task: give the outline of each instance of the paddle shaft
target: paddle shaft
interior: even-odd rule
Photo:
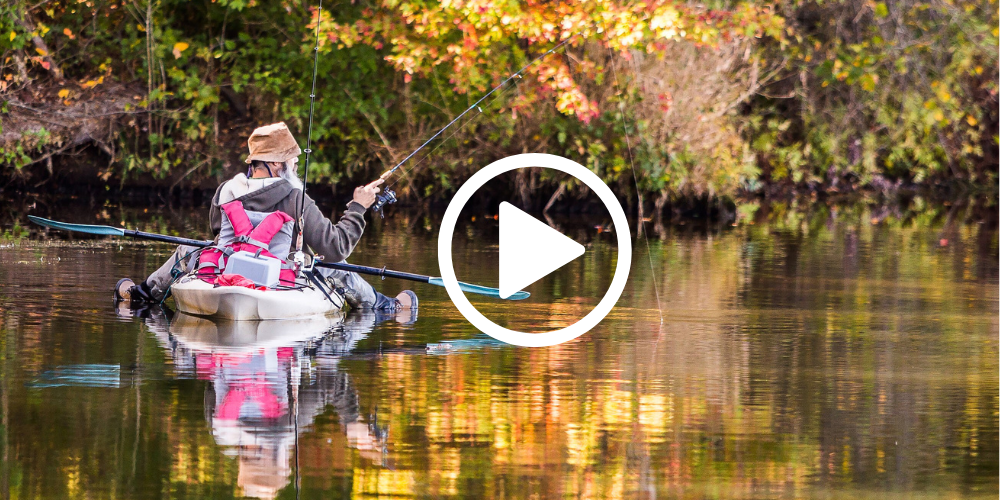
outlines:
[[[197,247],[206,247],[214,245],[214,241],[192,239],[101,225],[90,225],[69,223],[51,220],[29,215],[29,220],[41,226],[55,229],[101,235],[124,236],[136,238]],[[331,263],[316,261],[315,266],[376,276],[393,278],[406,280],[444,287],[445,285],[442,278],[372,267],[341,263]],[[499,289],[459,282],[459,286],[464,292],[472,293],[510,300],[521,300],[531,296],[528,292],[520,291],[508,297],[500,297]]]
[[[316,261],[316,267],[321,267],[376,276],[400,279],[424,283],[428,283],[432,277],[417,274],[380,268],[342,263],[331,263]],[[205,247],[213,245],[214,241],[198,240],[125,229],[123,234],[130,237],[198,247]]]
[[[427,283],[431,280],[430,276],[416,274],[380,268],[342,263],[338,263],[316,262],[316,267],[321,267],[345,271],[355,272],[361,274],[366,274],[375,276],[395,278],[400,279],[418,282]]]
[[[171,236],[145,232],[134,230],[124,229],[123,235],[140,239],[144,239],[190,246],[203,247],[211,246],[215,242],[208,240],[198,240]]]

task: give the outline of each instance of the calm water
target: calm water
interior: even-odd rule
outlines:
[[[996,497],[998,493],[998,251],[996,230],[947,215],[899,218],[862,208],[835,212],[817,207],[805,215],[777,210],[739,227],[661,231],[650,236],[651,257],[638,239],[629,285],[614,312],[589,334],[563,346],[530,349],[502,345],[483,337],[461,318],[442,290],[413,284],[421,299],[419,318],[358,315],[292,324],[227,325],[156,311],[136,317],[117,315],[108,293],[119,276],[143,277],[168,254],[168,246],[89,240],[4,239],[0,244],[0,405],[2,416],[1,498],[600,498],[855,498]],[[587,225],[566,231],[590,246],[586,256],[530,288],[532,300],[515,304],[476,300],[486,315],[512,327],[541,331],[571,323],[593,308],[610,281],[615,256],[612,236]],[[374,224],[353,261],[437,275],[435,218],[397,213],[391,224]],[[192,236],[205,236],[204,210],[133,210],[110,207],[44,214],[85,223],[97,220]],[[496,226],[488,217],[464,228],[454,250],[460,279],[496,284]],[[387,280],[376,285],[392,294],[406,284]]]

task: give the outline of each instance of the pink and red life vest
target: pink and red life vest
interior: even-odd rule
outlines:
[[[246,251],[262,256],[274,258],[282,261],[282,269],[279,276],[280,285],[294,286],[296,275],[294,269],[284,259],[290,252],[294,219],[282,211],[266,213],[245,210],[241,201],[235,200],[220,206],[223,214],[222,222],[217,246],[210,247],[201,252],[197,272],[200,279],[214,284],[225,269],[228,256],[235,252]]]

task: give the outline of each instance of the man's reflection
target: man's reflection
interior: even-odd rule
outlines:
[[[349,446],[360,450],[362,456],[382,464],[388,431],[361,416],[357,394],[348,373],[338,370],[339,359],[353,349],[383,318],[371,313],[353,312],[346,317],[323,317],[301,320],[246,322],[220,322],[179,314],[169,317],[162,313],[151,314],[145,321],[172,359],[176,376],[209,381],[205,397],[205,413],[215,440],[227,454],[239,460],[238,484],[246,497],[273,498],[289,484],[293,470],[296,437],[302,432],[308,432],[316,417],[332,406],[346,435]],[[402,318],[405,323],[416,318]]]

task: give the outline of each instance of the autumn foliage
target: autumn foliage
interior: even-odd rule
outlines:
[[[594,42],[629,58],[633,49],[663,56],[672,44],[683,41],[710,48],[739,37],[779,36],[783,21],[768,8],[742,4],[732,11],[708,10],[673,1],[619,2],[605,0],[582,2],[527,2],[455,1],[426,5],[422,2],[398,2],[390,0],[363,11],[363,18],[352,23],[329,22],[322,29],[340,49],[362,43],[387,52],[385,59],[408,80],[414,76],[425,77],[443,67],[450,75],[449,82],[458,93],[483,92],[504,79],[526,59],[567,40],[572,48]],[[596,79],[605,69],[606,62],[564,56],[539,59],[527,74],[538,82],[539,98],[553,96],[560,112],[575,116],[586,123],[598,116],[600,105],[584,93],[576,78]],[[519,101],[512,107],[515,111],[533,106],[533,99]]]
[[[638,193],[656,213],[675,200],[732,198],[791,191],[891,191],[899,188],[944,185],[967,191],[997,184],[997,0],[944,2],[844,0],[759,2],[599,1],[371,1],[327,3],[318,18],[318,2],[238,0],[182,1],[13,0],[0,6],[0,174],[26,185],[82,164],[96,166],[95,182],[124,186],[138,179],[171,187],[210,187],[241,169],[246,137],[255,125],[284,120],[305,143],[315,30],[319,19],[321,46],[311,179],[335,190],[373,177],[400,160],[514,72],[527,68],[406,165],[394,183],[404,200],[444,200],[475,170],[500,157],[523,152],[546,152],[570,157],[596,172],[634,209]],[[518,179],[514,191],[539,193],[550,201],[580,194],[574,183],[534,174]]]

